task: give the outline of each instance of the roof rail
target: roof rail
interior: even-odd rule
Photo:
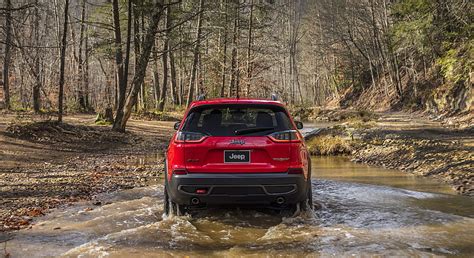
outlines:
[[[277,94],[276,93],[272,93],[271,96],[271,100],[276,101],[280,100],[279,99]]]
[[[199,96],[198,94],[197,100],[200,101],[205,100],[206,99],[206,95],[204,94],[200,94]]]

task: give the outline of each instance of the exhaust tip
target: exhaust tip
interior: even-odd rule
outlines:
[[[196,205],[200,203],[200,200],[197,198],[192,198],[191,200],[191,204]]]
[[[278,197],[276,200],[277,204],[281,205],[285,203],[285,198],[283,197]]]

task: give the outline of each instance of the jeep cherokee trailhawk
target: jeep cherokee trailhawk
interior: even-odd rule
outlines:
[[[172,212],[179,215],[193,209],[225,205],[255,205],[261,207],[269,207],[283,210],[300,208],[304,210],[312,208],[311,173],[309,155],[302,136],[298,130],[302,128],[302,123],[293,121],[289,113],[281,102],[274,100],[246,99],[215,99],[194,101],[186,112],[182,121],[175,124],[176,132],[172,138],[167,151],[165,170],[165,214]]]

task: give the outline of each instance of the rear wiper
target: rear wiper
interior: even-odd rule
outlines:
[[[236,136],[237,135],[240,135],[259,132],[265,131],[272,130],[276,129],[273,127],[255,127],[257,128],[240,129],[235,131]]]

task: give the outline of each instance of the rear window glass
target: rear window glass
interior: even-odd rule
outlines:
[[[283,107],[263,105],[241,105],[236,105],[202,106],[191,110],[186,119],[183,131],[202,133],[211,136],[260,136],[279,131],[283,131],[292,129],[292,125]]]

